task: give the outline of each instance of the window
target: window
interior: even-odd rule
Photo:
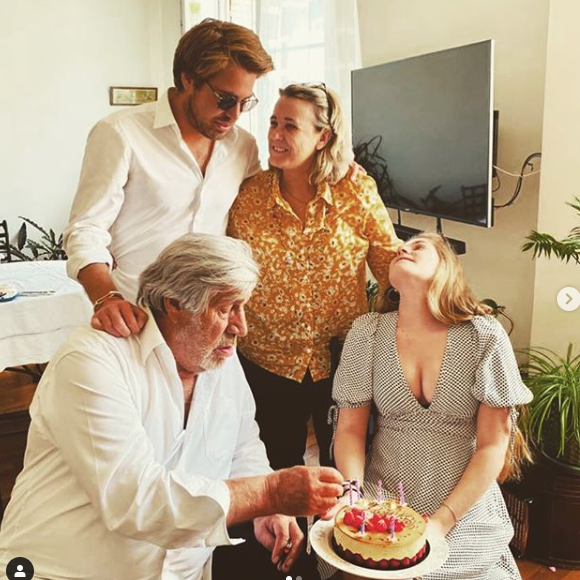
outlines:
[[[346,115],[350,119],[350,71],[360,66],[360,52],[356,0],[183,0],[184,31],[208,16],[239,23],[257,32],[265,48],[273,58],[276,70],[258,81],[255,92],[261,103],[248,114],[242,116],[238,124],[253,133],[258,141],[263,166],[267,159],[267,133],[270,115],[278,96],[278,89],[292,82],[322,81],[337,91],[343,103]]]

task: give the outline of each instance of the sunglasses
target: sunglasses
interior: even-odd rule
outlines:
[[[239,104],[241,112],[247,112],[254,108],[259,102],[258,98],[254,95],[241,100],[231,94],[221,92],[217,90],[206,80],[205,82],[214,94],[217,100],[217,107],[220,109],[225,111],[233,108]]]
[[[329,95],[325,82],[308,82],[306,83],[302,83],[302,86],[309,88],[321,90],[325,95],[327,103],[327,113],[329,124],[332,117],[333,110],[332,107],[332,102],[330,98],[329,99]]]

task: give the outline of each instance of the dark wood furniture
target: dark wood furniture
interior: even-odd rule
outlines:
[[[15,480],[22,467],[30,419],[28,409],[37,385],[28,378],[5,370],[0,375],[0,523],[11,493]]]
[[[5,219],[0,222],[0,262],[11,262],[11,254],[7,222]]]
[[[580,570],[580,469],[557,462],[541,454],[533,466],[527,469],[521,483],[504,487],[504,495],[512,493],[515,499],[507,502],[516,531],[515,550],[530,559],[553,567]]]

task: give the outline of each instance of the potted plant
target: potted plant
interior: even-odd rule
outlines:
[[[57,236],[52,228],[47,230],[28,218],[19,216],[23,221],[17,236],[17,246],[10,244],[10,249],[13,260],[18,261],[49,260],[66,260],[67,256],[63,248],[63,233]],[[32,226],[42,234],[38,240],[33,240],[29,238],[27,228],[27,223]],[[26,253],[27,249],[30,253]]]
[[[533,348],[525,350],[529,361],[521,366],[524,381],[533,393],[534,398],[528,405],[522,420],[522,429],[527,435],[530,441],[551,459],[578,468],[580,474],[580,354],[573,354],[571,343],[564,357],[546,348]]]
[[[546,233],[540,233],[534,230],[525,238],[529,241],[522,246],[522,251],[533,251],[534,258],[544,255],[549,258],[553,255],[557,258],[568,263],[571,259],[580,265],[580,226],[572,229],[564,239],[558,240],[551,235]],[[576,210],[580,219],[580,197],[576,197],[574,202],[567,204]]]
[[[522,371],[527,377],[527,384],[534,394],[534,399],[528,406],[529,415],[526,420],[524,426],[529,437],[548,457],[580,469],[580,354],[573,355],[571,343],[564,357],[546,348],[533,348],[526,350],[530,360],[522,367]],[[580,266],[580,227],[575,227],[560,241],[550,234],[533,231],[527,236],[527,241],[522,247],[522,251],[533,251],[533,258],[544,255],[549,258],[553,256],[567,263],[572,260]],[[580,197],[576,197],[572,203],[567,203],[580,215]]]
[[[573,348],[570,344],[564,356],[546,348],[530,348],[525,351],[529,361],[521,366],[523,380],[533,392],[534,398],[522,414],[521,428],[536,449],[536,462],[529,469],[517,492],[521,505],[525,508],[524,528],[527,529],[524,547],[527,555],[533,559],[551,565],[566,568],[580,569],[580,545],[577,540],[580,536],[580,519],[574,516],[577,512],[580,493],[580,353],[573,353]],[[560,240],[549,234],[532,231],[527,237],[527,242],[522,246],[522,251],[533,251],[534,256],[554,257],[566,263],[573,261],[580,266],[580,227],[575,227],[567,236]],[[570,206],[574,208],[580,218],[580,198],[576,198]]]

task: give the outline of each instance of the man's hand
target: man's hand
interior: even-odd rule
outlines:
[[[327,520],[333,519],[338,511],[349,504],[349,496],[347,492],[346,494],[339,498],[335,506],[326,512],[320,515],[320,519]]]
[[[342,482],[344,478],[336,469],[328,467],[310,467],[298,466],[273,472],[266,478],[266,487],[273,504],[276,513],[299,516],[304,516],[325,513],[336,505],[337,499],[343,494]]]
[[[147,314],[139,307],[122,298],[112,297],[102,304],[94,314],[91,320],[91,326],[96,329],[104,331],[116,337],[128,337],[131,335],[136,335],[140,333],[148,318]]]
[[[271,560],[278,570],[284,572],[288,572],[300,553],[301,547],[303,543],[304,536],[297,523],[295,518],[278,514],[254,519],[254,532],[257,539],[265,548],[272,552]]]

